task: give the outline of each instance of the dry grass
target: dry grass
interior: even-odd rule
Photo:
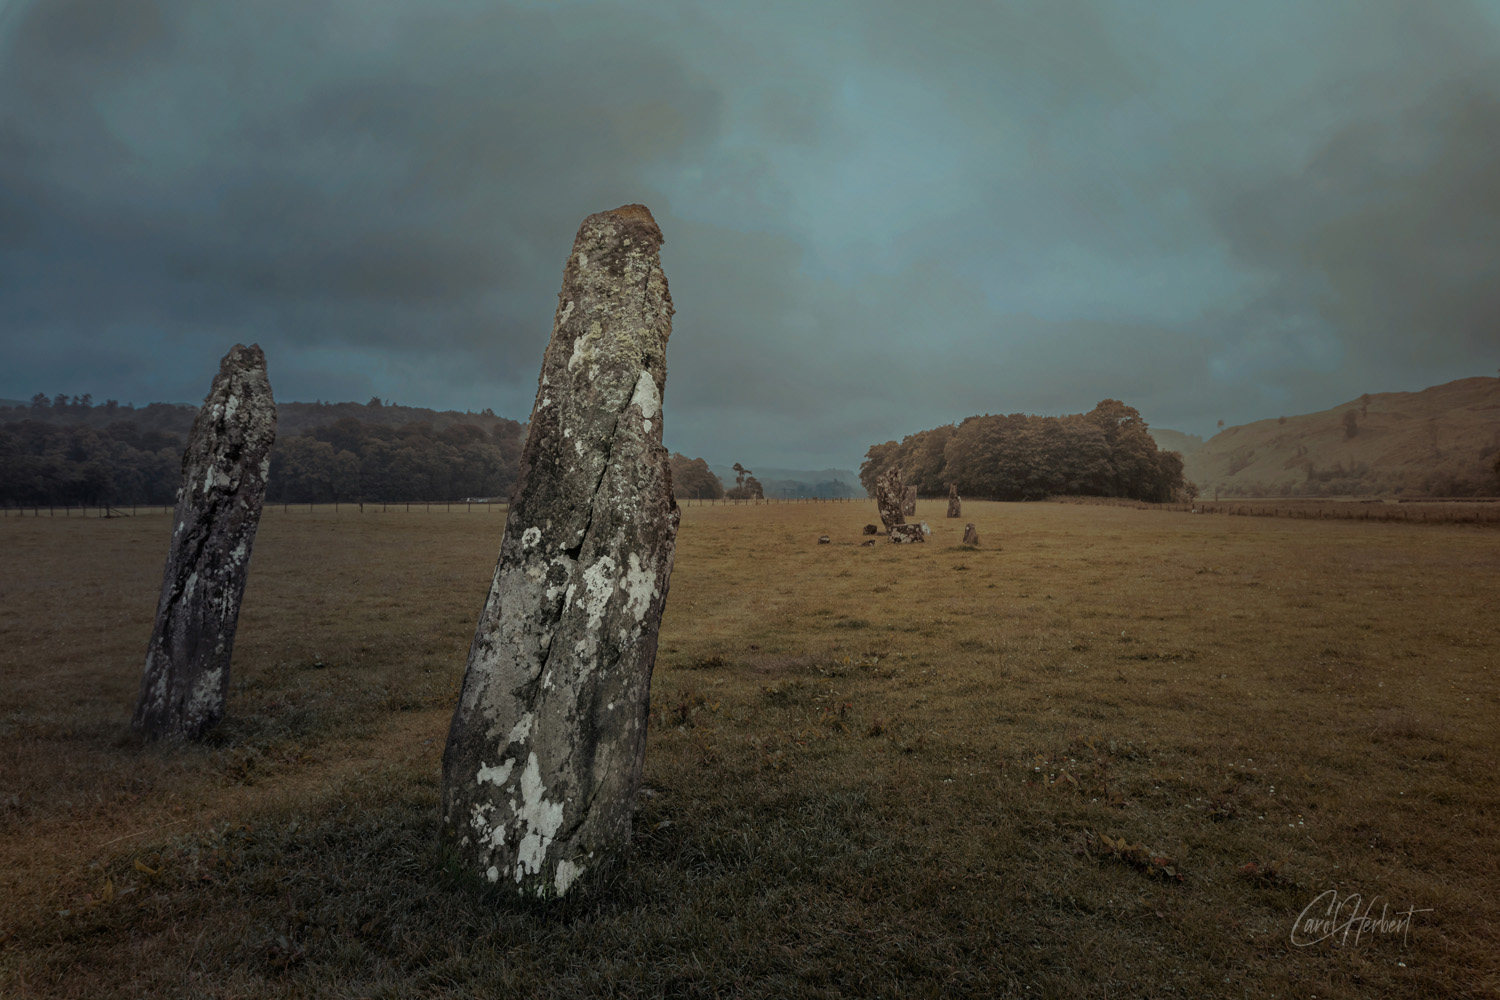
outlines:
[[[446,869],[436,847],[437,764],[467,645],[488,584],[502,523],[496,512],[269,512],[262,526],[237,643],[230,718],[206,747],[142,746],[127,731],[170,525],[167,518],[0,520],[5,576],[0,585],[0,996],[456,997],[460,995],[1438,997],[1500,994],[1497,750],[1496,534],[1473,527],[1174,515],[1106,506],[965,504],[984,545],[967,550],[937,500],[920,505],[936,532],[928,545],[859,547],[873,504],[687,508],[656,673],[646,781],[633,864],[615,885],[542,910],[508,905]],[[1297,913],[1330,887],[1418,910],[1410,931],[1296,948],[1288,939]]]

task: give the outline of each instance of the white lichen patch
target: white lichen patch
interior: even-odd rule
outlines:
[[[499,874],[498,868],[494,866],[490,866],[486,872],[486,876],[489,882],[493,883],[498,882]]]
[[[537,527],[533,526],[528,528],[522,533],[521,540],[523,549],[528,549],[536,546],[541,538],[541,530]]]
[[[541,870],[546,851],[562,822],[563,803],[546,801],[537,758],[534,752],[530,755],[520,783],[522,802],[516,811],[518,829],[524,827],[526,831],[518,847],[515,880],[519,883],[526,874],[538,874]]]
[[[661,398],[654,379],[649,371],[643,370],[639,376],[630,403],[639,407],[644,418],[649,422],[659,412],[661,404]],[[647,430],[651,429],[648,422]]]
[[[559,862],[556,872],[555,883],[556,891],[559,896],[566,894],[569,888],[584,871],[583,867],[565,859]]]
[[[475,779],[480,783],[489,782],[497,786],[503,786],[509,778],[515,763],[515,759],[508,759],[501,764],[493,767],[487,766],[482,762]],[[525,718],[529,724],[530,715]]]
[[[579,269],[582,270],[587,267],[588,260],[586,254],[580,251],[576,256],[577,264]]]
[[[507,739],[508,744],[518,743],[526,740],[530,733],[534,719],[534,715],[528,712],[523,715],[510,732]]]
[[[596,630],[601,623],[610,598],[614,592],[615,586],[614,573],[617,566],[611,556],[605,555],[600,557],[598,561],[584,571],[583,578],[585,589],[583,605],[588,616],[587,628],[591,631]]]
[[[239,407],[239,399],[231,394],[225,402],[224,417],[226,421],[233,418]]]
[[[628,560],[628,567],[622,578],[621,584],[626,594],[626,610],[633,614],[637,621],[642,621],[656,592],[655,574],[641,565],[638,553],[630,553]]]
[[[190,692],[185,715],[191,719],[203,718],[208,714],[210,709],[219,702],[219,690],[225,668],[221,666],[205,672],[197,677]]]
[[[569,300],[561,312],[558,317],[557,324],[560,327],[567,322],[575,307],[575,301]]]

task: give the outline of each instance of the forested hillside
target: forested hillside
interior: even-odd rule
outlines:
[[[890,467],[900,466],[907,484],[916,486],[920,495],[946,495],[950,484],[956,484],[961,495],[1006,500],[1036,499],[1055,494],[1110,496],[1160,502],[1186,496],[1181,455],[1159,450],[1138,411],[1117,400],[1104,400],[1088,413],[1054,417],[1019,414],[972,416],[957,425],[946,425],[871,447],[860,471],[860,480],[872,494],[875,480]]]
[[[312,502],[338,500],[427,500],[506,495],[515,481],[526,425],[494,415],[387,405],[373,399],[369,404],[281,403],[267,499],[272,502]],[[171,504],[179,483],[181,458],[197,407],[159,403],[137,408],[112,401],[96,406],[90,397],[36,396],[28,405],[0,409],[0,504]]]

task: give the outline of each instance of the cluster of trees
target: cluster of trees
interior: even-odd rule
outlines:
[[[387,406],[374,399],[368,404],[281,403],[267,495],[268,502],[314,502],[368,500],[410,501],[506,496],[517,478],[525,425],[486,413],[466,414]],[[16,505],[173,504],[180,481],[182,456],[197,408],[157,403],[139,409],[111,400],[96,407],[90,398],[36,395],[29,404],[0,410],[0,503]]]
[[[181,476],[180,466],[185,443],[182,435],[129,420],[117,420],[98,428],[80,424],[62,425],[39,420],[0,423],[0,504],[18,505],[172,504]]]
[[[1037,499],[1054,494],[1095,495],[1161,502],[1190,497],[1197,490],[1184,482],[1182,457],[1178,453],[1160,451],[1137,410],[1117,400],[1106,399],[1088,413],[1054,417],[1019,414],[972,416],[957,425],[946,425],[871,447],[860,470],[860,481],[873,494],[875,479],[892,467],[901,467],[905,481],[926,496],[946,495],[950,484],[956,484],[962,495],[1007,500]]]
[[[726,490],[724,494],[725,498],[737,500],[752,499],[764,499],[764,488],[760,482],[749,469],[736,462],[732,467],[736,474],[736,485]]]
[[[725,494],[724,486],[703,458],[690,459],[678,453],[672,453],[669,458],[675,496],[680,499],[722,499]]]
[[[372,500],[433,500],[507,496],[517,479],[523,434],[502,427],[491,433],[473,424],[453,424],[439,429],[426,422],[392,426],[369,423],[346,416],[329,425],[311,428],[289,438],[279,438],[273,449],[267,491],[267,501],[300,503]]]

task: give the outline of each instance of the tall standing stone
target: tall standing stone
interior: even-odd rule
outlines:
[[[961,518],[961,500],[958,493],[956,484],[950,484],[950,490],[948,499],[947,518]]]
[[[133,726],[151,738],[198,739],[224,716],[233,643],[253,544],[261,512],[276,424],[276,411],[260,347],[235,345],[224,358],[192,429],[182,463],[183,481],[177,495],[173,532]]]
[[[604,871],[626,848],[644,758],[650,682],[679,521],[662,434],[661,407],[673,307],[658,255],[663,236],[646,207],[631,205],[585,218],[568,260],[493,582],[475,634],[443,759],[442,826],[444,841],[468,869],[523,896],[560,897],[582,876]]]
[[[902,512],[905,517],[912,517],[916,515],[917,495],[917,488],[914,486],[907,486],[904,494],[903,501]]]
[[[902,512],[905,490],[900,467],[889,469],[876,479],[875,495],[880,518],[888,533],[893,526],[906,523]]]

